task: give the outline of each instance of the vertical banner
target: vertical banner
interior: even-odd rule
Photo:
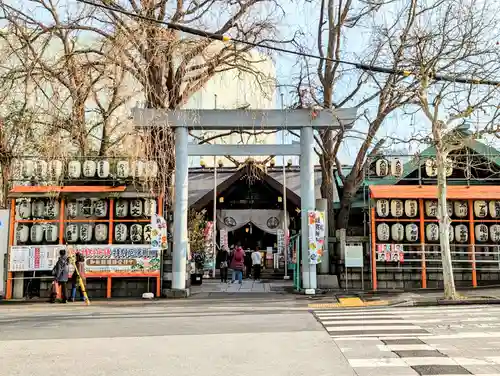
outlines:
[[[280,255],[284,253],[285,249],[285,235],[283,230],[282,229],[278,229],[277,232],[277,251]]]
[[[167,240],[167,223],[165,219],[161,216],[157,214],[153,214],[151,218],[151,228],[152,226],[151,235],[151,250],[156,251],[160,251],[164,249],[167,249],[168,245]]]
[[[213,234],[214,228],[213,221],[207,221],[204,230],[204,250],[205,256],[204,269],[212,269],[214,264],[214,254],[215,244],[213,244],[214,239]]]
[[[220,232],[220,248],[229,250],[228,241],[228,231],[225,229],[221,229]]]
[[[325,213],[321,211],[308,211],[308,234],[309,236],[308,241],[309,247],[308,251],[309,257],[309,264],[313,265],[321,263],[323,252],[324,247],[325,227]]]

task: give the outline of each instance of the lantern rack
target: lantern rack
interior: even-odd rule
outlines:
[[[149,224],[152,220],[146,217],[144,212],[136,218],[130,218],[130,214],[122,218],[116,216],[116,202],[123,199],[119,197],[127,190],[125,186],[42,186],[17,186],[11,191],[10,200],[10,217],[8,259],[9,270],[7,274],[6,299],[11,299],[13,292],[13,281],[19,277],[13,278],[13,272],[10,268],[11,247],[18,245],[16,233],[19,225],[53,224],[58,225],[58,237],[51,242],[45,241],[35,243],[31,242],[22,242],[28,246],[53,246],[58,245],[62,246],[109,245],[118,244],[124,247],[149,244],[143,235],[140,243],[133,243],[128,235],[125,241],[115,242],[115,228],[120,224],[130,224],[129,230],[134,224]],[[59,204],[57,218],[34,218],[28,219],[20,218],[20,213],[16,211],[16,200],[22,200],[26,198],[34,202],[38,200],[56,200]],[[91,193],[93,199],[106,200],[107,204],[107,212],[104,217],[74,218],[67,216],[67,203],[79,200],[83,195],[86,199]],[[98,242],[93,236],[82,242],[68,242],[66,231],[68,224],[107,224],[107,237]],[[86,272],[87,279],[96,278],[106,278],[106,298],[112,298],[112,278],[136,277],[143,278],[154,278],[156,282],[156,297],[161,295],[161,276],[159,272],[144,272]],[[138,192],[136,198],[128,192],[124,195],[123,200],[132,201],[137,199],[155,201],[157,214],[163,215],[163,199],[161,195],[156,197]],[[48,192],[57,194],[55,198],[47,195]],[[116,194],[117,198],[109,197],[111,192]]]
[[[430,281],[440,281],[441,259],[438,220],[434,217],[437,206],[437,186],[381,185],[370,186],[370,228],[372,288],[376,291],[380,286],[377,275],[383,273],[409,272],[411,274],[400,277],[404,288],[427,288]],[[482,282],[491,283],[495,279],[500,279],[500,186],[447,186],[448,208],[451,224],[450,244],[453,268],[460,282],[476,287]],[[494,279],[488,276],[483,279],[483,273],[494,273]],[[412,213],[408,215],[409,201],[412,206]]]

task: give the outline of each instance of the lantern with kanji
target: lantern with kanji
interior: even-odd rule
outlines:
[[[404,226],[400,223],[396,223],[391,226],[391,237],[393,241],[397,242],[401,242],[404,238],[404,232],[405,234]]]
[[[126,242],[128,233],[127,227],[125,224],[121,223],[115,226],[115,240],[120,243]]]
[[[128,214],[128,203],[126,200],[120,199],[121,200],[117,200],[115,204],[115,209],[116,217],[121,218],[126,217]]]
[[[384,223],[380,223],[377,227],[377,237],[380,241],[384,242],[389,240],[390,234],[390,229],[388,224]]]
[[[415,223],[411,223],[406,225],[405,234],[406,232],[406,238],[408,241],[413,242],[417,241],[418,237],[418,227]]]

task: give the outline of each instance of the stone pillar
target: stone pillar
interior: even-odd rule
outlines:
[[[328,236],[328,214],[327,199],[316,199],[316,210],[325,212],[325,229],[324,250],[322,260],[318,267],[319,274],[329,274],[330,268],[329,251]]]
[[[175,127],[175,195],[174,218],[173,247],[172,276],[172,290],[186,290],[186,266],[188,243],[188,231],[187,227],[188,213],[188,152],[187,148],[188,144],[188,131],[187,127]]]
[[[14,279],[13,282],[13,293],[12,295],[13,299],[22,299],[24,296],[24,281],[23,276],[24,278],[24,273],[22,272],[17,272],[12,274]]]
[[[300,140],[301,144],[300,169],[301,191],[301,241],[302,263],[302,281],[304,289],[314,291],[308,291],[312,294],[317,287],[316,265],[310,265],[308,257],[308,211],[315,210],[315,187],[314,164],[313,158],[314,150],[314,145],[313,128],[310,126],[304,126],[301,130],[301,136]]]

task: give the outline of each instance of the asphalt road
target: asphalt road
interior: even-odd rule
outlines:
[[[150,304],[129,306],[111,305],[86,307],[79,304],[20,306],[0,306],[0,376],[59,376],[64,373],[94,376],[161,375],[184,376],[201,375],[205,376],[236,375],[241,376],[354,375],[353,371],[337,345],[311,313],[292,302],[262,299],[256,300],[223,301],[179,304]]]

